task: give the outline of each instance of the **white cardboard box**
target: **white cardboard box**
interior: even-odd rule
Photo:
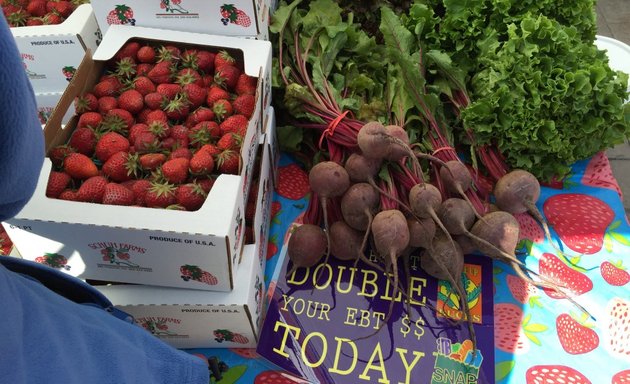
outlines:
[[[137,322],[149,330],[156,336],[177,348],[216,348],[239,347],[254,348],[257,342],[263,314],[265,296],[264,275],[272,193],[271,170],[271,147],[266,139],[268,135],[273,135],[273,128],[267,128],[267,133],[262,139],[263,151],[260,166],[261,173],[254,229],[255,244],[244,246],[243,258],[236,274],[237,283],[231,293],[207,292],[194,290],[133,285],[119,285],[95,286],[118,307],[133,316]]]
[[[26,72],[36,93],[56,93],[63,92],[82,60],[87,49],[95,51],[101,40],[101,35],[91,4],[83,4],[76,8],[72,14],[60,24],[54,25],[28,26],[11,28],[16,44],[21,55]]]
[[[46,158],[33,197],[18,215],[7,221],[6,230],[23,258],[34,260],[45,255],[44,260],[53,260],[55,266],[74,276],[87,279],[222,291],[230,291],[234,286],[233,273],[238,264],[243,247],[244,209],[263,123],[262,102],[258,102],[244,141],[242,152],[243,166],[239,175],[219,175],[203,207],[194,212],[138,207],[127,207],[67,201],[45,197],[45,190],[52,163]],[[47,149],[66,142],[76,125],[76,115],[62,128],[61,119],[78,94],[92,87],[100,76],[105,62],[114,55],[123,44],[131,38],[150,39],[182,44],[210,46],[241,51],[245,61],[245,72],[259,78],[257,98],[262,98],[264,78],[261,74],[269,71],[271,49],[270,42],[190,33],[115,26],[109,32],[92,58],[87,54],[44,130]]]
[[[271,12],[269,0],[246,0],[218,1],[196,0],[165,1],[127,0],[123,2],[116,0],[99,0],[93,2],[94,11],[99,25],[105,34],[111,25],[119,24],[133,26],[151,27],[171,30],[254,38],[262,40],[268,40],[269,16]]]
[[[63,92],[59,92],[57,93],[35,93],[36,102],[37,104],[38,116],[41,124],[45,125],[48,120],[51,116],[63,94]],[[66,125],[75,113],[74,105],[71,105],[62,119],[62,125]]]

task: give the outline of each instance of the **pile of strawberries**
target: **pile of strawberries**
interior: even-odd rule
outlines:
[[[46,193],[48,197],[74,201],[119,205],[126,205],[194,211],[202,206],[218,174],[238,174],[241,166],[241,145],[256,104],[257,78],[244,74],[238,61],[228,51],[213,52],[202,48],[129,41],[105,65],[105,72],[91,90],[80,95],[75,101],[77,124],[67,143],[51,148],[47,154],[53,165],[49,178]]]
[[[8,22],[11,27],[61,24],[80,4],[89,3],[89,0],[0,0],[0,6]]]

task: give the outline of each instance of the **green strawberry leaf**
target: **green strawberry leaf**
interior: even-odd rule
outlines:
[[[621,221],[620,220],[616,220],[608,227],[608,231],[613,231],[621,226]]]
[[[495,378],[497,382],[499,382],[503,380],[507,377],[508,377],[512,370],[513,370],[515,363],[514,361],[505,361],[495,364]]]
[[[630,240],[625,236],[617,232],[609,232],[610,236],[615,240],[620,243],[626,246],[630,246]]]
[[[528,301],[530,307],[534,308],[536,307],[543,308],[543,306],[541,302],[540,301],[540,297],[538,296],[531,296]]]
[[[524,328],[525,331],[528,332],[538,333],[546,331],[548,328],[546,325],[537,323],[533,323],[535,324],[530,324],[525,327]]]
[[[604,246],[605,250],[609,253],[612,253],[613,249],[613,241],[612,234],[608,232],[604,235]]]
[[[534,335],[527,332],[526,331],[525,335],[527,338],[535,344],[539,346],[542,346],[542,344],[539,339],[539,338]]]

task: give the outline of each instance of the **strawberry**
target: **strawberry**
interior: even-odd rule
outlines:
[[[63,18],[68,18],[73,11],[74,11],[75,7],[71,1],[63,0],[57,1],[49,1],[47,4],[47,8],[48,12],[53,12],[57,14]]]
[[[162,104],[165,102],[166,98],[163,94],[159,93],[156,91],[157,92],[152,92],[145,95],[144,98],[144,102],[147,107],[147,108],[155,110],[161,108]]]
[[[244,115],[235,114],[228,117],[219,125],[222,135],[229,133],[236,133],[244,137],[246,135],[249,121]]]
[[[230,149],[235,150],[240,150],[242,144],[242,140],[243,140],[242,136],[234,133],[226,133],[218,140],[216,144],[219,149],[222,150]]]
[[[233,22],[237,25],[239,25],[246,28],[250,26],[251,26],[251,20],[249,16],[243,11],[239,9],[239,10],[236,11],[237,17],[235,21]]]
[[[206,121],[211,121],[215,119],[215,115],[213,111],[206,107],[199,107],[189,114],[184,123],[185,126],[190,128],[196,125],[201,122]]]
[[[135,205],[142,206],[146,206],[145,197],[148,190],[151,186],[151,182],[146,179],[137,179],[135,180],[131,180],[124,183],[125,187],[127,187],[133,191],[135,198]]]
[[[224,50],[221,51],[215,55],[214,66],[215,71],[218,70],[224,66],[229,65],[234,65],[236,61],[235,60],[230,54],[230,53]]]
[[[217,85],[213,85],[209,87],[207,96],[206,100],[206,104],[209,106],[213,106],[216,101],[222,99],[230,99],[230,95],[229,92]]]
[[[190,145],[198,148],[206,144],[211,142],[220,135],[220,131],[219,127],[216,122],[212,121],[203,121],[190,128],[189,133]]]
[[[202,77],[198,72],[191,68],[181,68],[175,76],[175,82],[183,87],[188,84],[195,84],[203,88],[203,81]]]
[[[98,99],[98,104],[97,111],[102,115],[104,115],[109,111],[113,109],[118,108],[118,101],[116,97],[112,96],[103,96]]]
[[[130,112],[125,109],[119,108],[114,108],[116,109],[109,110],[104,117],[103,124],[107,129],[117,131],[122,131],[127,132],[132,125],[134,124],[135,120],[133,116]]]
[[[154,66],[154,64],[150,63],[138,63],[136,68],[137,74],[137,76],[141,76],[146,77],[147,75]]]
[[[91,156],[94,152],[97,141],[97,137],[95,131],[91,127],[87,126],[83,126],[75,129],[72,134],[69,140],[68,144],[78,152],[83,154],[87,156]]]
[[[62,200],[71,201],[79,201],[77,195],[77,191],[75,190],[70,189],[66,189],[59,195],[58,199]]]
[[[234,333],[233,336],[232,341],[236,343],[242,344],[246,344],[250,342],[249,341],[248,338],[238,333]]]
[[[291,379],[285,374],[280,371],[268,370],[260,373],[255,377],[254,384],[296,384],[297,382]]]
[[[207,196],[206,192],[197,184],[193,183],[189,183],[178,186],[175,192],[176,199],[176,203],[182,206],[188,211],[195,211],[199,209],[203,204]]]
[[[233,90],[237,83],[238,79],[242,72],[239,68],[231,65],[226,65],[216,70],[214,78],[215,82],[216,83],[227,90]]]
[[[80,115],[77,124],[77,128],[83,128],[88,127],[93,129],[97,129],[101,123],[103,119],[103,117],[100,113],[96,112],[85,112]]]
[[[161,121],[166,122],[168,121],[168,117],[165,112],[160,109],[155,109],[157,110],[153,110],[146,115],[146,119],[144,123],[149,124],[154,121]]]
[[[513,275],[507,275],[507,281],[508,287],[514,298],[519,302],[523,304],[529,303],[530,306],[542,306],[539,302],[539,291],[537,287],[530,283],[517,276]]]
[[[102,80],[93,86],[92,93],[98,98],[105,96],[115,96],[120,88],[121,87],[111,80]]]
[[[92,111],[98,111],[98,99],[93,93],[87,92],[77,97],[74,102],[75,111],[77,114],[81,114],[85,112]]]
[[[630,282],[630,273],[623,268],[621,261],[614,264],[608,261],[604,261],[600,266],[600,271],[603,278],[607,283],[613,286],[624,286]]]
[[[156,86],[148,77],[144,76],[137,76],[133,81],[133,89],[137,90],[144,98],[148,94],[156,91]],[[154,109],[156,108],[151,108]]]
[[[630,363],[630,301],[616,296],[607,303],[605,311],[606,315],[604,324],[602,328],[604,332],[605,347],[611,355],[620,358],[626,362]]]
[[[268,238],[266,253],[266,261],[274,257],[278,251],[278,247],[277,242],[276,235],[273,235],[269,240]]]
[[[72,178],[65,172],[51,171],[47,183],[46,192],[46,196],[50,198],[58,198],[61,193],[67,188]]]
[[[119,133],[113,132],[107,132],[101,136],[96,145],[95,152],[95,156],[103,163],[107,161],[114,153],[122,151],[126,152],[130,149],[130,144],[127,138]]]
[[[106,178],[102,176],[94,176],[87,179],[82,183],[77,191],[77,196],[78,200],[84,202],[101,203],[105,187],[108,182]]]
[[[179,145],[179,147],[188,147],[189,139],[189,128],[184,125],[178,124],[180,125],[175,125],[170,128],[169,133],[169,137],[174,138]]]
[[[152,182],[146,192],[145,196],[144,196],[146,207],[165,208],[174,204],[176,200],[175,195],[175,188],[172,184]]]
[[[213,156],[206,151],[200,150],[193,154],[189,165],[191,173],[195,175],[208,175],[213,171],[214,167],[214,161]]]
[[[183,91],[186,95],[187,99],[190,103],[192,108],[197,108],[204,104],[207,98],[207,89],[197,84],[193,83],[194,84],[187,84],[183,86]]]
[[[160,140],[154,133],[147,129],[147,131],[139,132],[135,137],[133,144],[133,149],[135,153],[141,154],[154,152],[158,150],[161,146]],[[159,123],[157,122],[153,122],[152,124]]]
[[[139,164],[141,168],[148,171],[152,171],[160,167],[167,159],[166,155],[162,153],[147,153],[139,156]]]
[[[28,5],[27,5],[25,10],[32,16],[37,17],[41,17],[48,13],[46,0],[31,0],[33,1],[29,1]]]
[[[156,92],[162,95],[164,99],[168,100],[172,100],[182,91],[182,87],[178,84],[168,83],[161,83],[163,84],[158,84],[156,88]]]
[[[514,354],[523,354],[528,352],[530,348],[530,343],[525,332],[522,331],[524,321],[522,309],[518,306],[513,304],[500,303],[494,305],[495,331],[495,339],[494,337],[495,347],[499,350]]]
[[[221,149],[219,149],[216,145],[211,143],[206,143],[208,144],[205,144],[199,148],[199,151],[204,151],[208,152],[211,156],[215,157],[221,153]]]
[[[202,72],[208,74],[213,74],[214,70],[215,53],[209,51],[203,50],[198,50],[196,53],[196,61],[197,69]]]
[[[621,198],[623,198],[621,190],[612,172],[608,158],[606,156],[605,152],[599,152],[590,159],[585,170],[580,183],[587,186],[610,189],[616,191]]]
[[[214,285],[218,284],[218,280],[215,276],[210,273],[206,271],[202,271],[199,281],[208,285]]]
[[[13,247],[13,243],[2,225],[0,225],[0,255],[8,255],[10,254]]]
[[[549,197],[543,204],[543,211],[549,223],[555,230],[562,241],[571,249],[581,254],[595,254],[601,250],[607,229],[614,219],[615,214],[608,204],[596,197],[584,194],[574,193],[565,193]]]
[[[116,61],[114,64],[115,68],[114,74],[120,79],[124,81],[127,81],[135,77],[136,73],[136,64],[135,60],[129,57],[125,57]]]
[[[87,156],[83,154],[79,153],[70,153],[65,159],[63,164],[63,168],[65,172],[75,179],[84,180],[97,175],[99,171],[97,167],[91,159]]]
[[[278,172],[278,185],[276,191],[280,196],[293,200],[298,200],[309,194],[310,190],[308,175],[305,171],[296,164],[290,164],[290,165],[279,167]]]
[[[172,101],[167,102],[163,109],[168,119],[176,121],[185,120],[190,112],[190,104],[187,99],[185,94],[179,92]]]
[[[194,183],[198,184],[204,191],[207,194],[209,194],[215,182],[214,178],[209,177],[207,178],[198,178],[194,179]]]
[[[55,25],[60,24],[63,22],[63,18],[59,15],[57,13],[51,12],[43,16],[42,20],[44,25]]]
[[[140,47],[137,53],[137,58],[138,62],[143,63],[155,63],[157,54],[155,50],[152,46],[148,45],[147,45]]]
[[[581,384],[592,384],[590,380],[585,377],[584,375],[575,369],[567,366],[559,365],[538,365],[530,367],[527,371],[525,379],[527,384],[558,384],[562,383]]]
[[[556,319],[556,327],[557,335],[564,350],[570,354],[583,354],[594,350],[599,344],[599,337],[595,331],[586,325],[579,322],[568,314],[561,314]]]
[[[132,190],[125,187],[118,183],[110,182],[105,186],[102,199],[102,204],[119,205],[128,206],[133,205],[136,201],[134,194]]]
[[[244,116],[249,119],[252,116],[256,106],[256,102],[254,94],[244,94],[238,96],[232,101],[232,105],[235,113],[240,114]]]
[[[236,84],[234,88],[234,92],[238,95],[242,95],[247,94],[255,95],[257,89],[258,79],[254,77],[248,75],[243,72],[239,77]]]
[[[121,93],[118,98],[118,104],[119,108],[129,111],[132,114],[136,114],[140,112],[144,107],[144,98],[142,93],[135,89],[130,89]]]
[[[68,145],[64,144],[65,145],[59,145],[54,147],[48,152],[48,156],[55,167],[59,168],[63,168],[63,162],[67,156],[67,155],[71,153],[76,152],[76,150]]]
[[[141,123],[135,123],[129,130],[127,138],[130,143],[134,143],[137,137],[140,133],[146,132],[150,132],[147,124]]]
[[[102,169],[103,173],[113,181],[118,182],[123,182],[131,179],[137,175],[137,158],[133,155],[131,155],[127,152],[121,151],[111,155],[107,161],[103,164]]]
[[[557,282],[560,286],[564,286],[572,293],[577,296],[581,295],[592,290],[593,284],[591,280],[584,274],[571,268],[565,264],[556,256],[550,253],[544,253],[541,257],[539,263],[539,273],[547,278]],[[564,298],[563,294],[547,288],[544,288],[545,293],[550,297],[558,299]]]
[[[189,160],[192,159],[193,154],[192,153],[190,149],[185,147],[181,147],[175,149],[169,154],[168,159],[184,158]]]
[[[545,237],[544,232],[540,225],[529,213],[525,212],[526,213],[518,213],[514,215],[519,224],[519,244],[516,248],[520,248],[524,247],[530,250],[533,243],[539,244],[545,241]]]
[[[183,158],[168,159],[161,167],[162,174],[166,180],[170,183],[175,184],[180,184],[184,182],[188,177],[188,171],[190,160]]]
[[[272,201],[270,211],[270,216],[271,220],[274,220],[282,208],[281,203],[278,201]]]
[[[626,384],[630,383],[630,369],[626,369],[615,374],[612,379],[611,384]]]
[[[150,132],[154,134],[157,138],[162,139],[163,139],[169,136],[171,129],[167,122],[161,121],[153,121],[147,124],[148,130]]]
[[[237,174],[239,173],[241,161],[239,153],[233,150],[228,149],[223,151],[218,155],[216,161],[217,170],[221,173],[226,174]]]
[[[230,101],[226,99],[220,99],[216,100],[212,106],[212,110],[215,115],[217,120],[220,122],[224,120],[228,117],[232,115],[234,111],[232,105]]]
[[[168,83],[170,82],[173,75],[173,64],[169,61],[163,61],[158,63],[147,73],[147,77],[157,84]]]
[[[30,17],[26,22],[26,26],[34,26],[45,25],[44,22],[45,21],[43,17],[41,18],[36,18]]]

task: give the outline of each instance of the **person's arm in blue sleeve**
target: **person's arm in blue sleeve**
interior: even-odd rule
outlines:
[[[34,94],[13,37],[4,17],[0,16],[0,221],[15,216],[30,199],[37,183],[44,157],[44,141],[42,127],[37,116],[37,108]]]

